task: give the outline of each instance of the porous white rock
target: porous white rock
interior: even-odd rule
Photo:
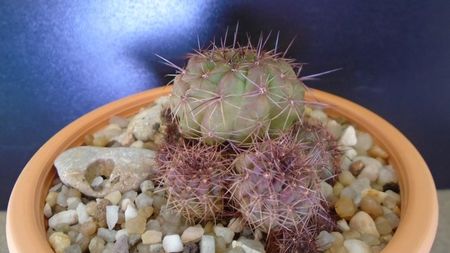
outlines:
[[[161,113],[161,106],[157,104],[151,107],[145,109],[141,111],[132,118],[127,128],[127,132],[132,134],[137,139],[145,142],[153,139],[153,137],[158,130],[160,125],[162,124]]]
[[[141,192],[153,191],[155,188],[153,181],[149,180],[144,180],[146,181],[143,181],[140,185]]]
[[[95,197],[103,197],[112,192],[117,191],[124,192],[138,188],[141,182],[145,180],[153,172],[156,166],[155,161],[155,152],[150,150],[144,149],[124,147],[109,148],[82,146],[69,149],[58,156],[54,163],[60,178],[63,183],[76,189],[88,196]],[[103,176],[106,178],[102,184],[101,189],[92,189],[91,184],[92,180],[99,176]]]
[[[64,211],[54,214],[48,221],[49,227],[54,228],[55,228],[62,225],[70,225],[74,224],[78,222],[78,216],[76,211],[74,210],[66,210],[68,211]]]
[[[174,234],[170,235],[166,235],[163,240],[163,247],[166,252],[179,252],[183,251],[183,245],[180,236],[177,234]]]

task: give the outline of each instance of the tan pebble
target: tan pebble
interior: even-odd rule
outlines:
[[[94,138],[92,134],[87,134],[89,135],[85,135],[84,139],[84,143],[89,146],[93,146],[93,142]]]
[[[219,236],[213,238],[215,238],[215,253],[225,253],[226,251],[226,247],[227,243],[225,241],[223,237]]]
[[[359,211],[352,217],[349,223],[350,228],[359,232],[362,234],[368,234],[373,235],[378,237],[379,235],[378,231],[377,231],[375,223],[371,217],[366,212],[360,211]]]
[[[350,219],[356,211],[356,208],[353,202],[350,198],[345,197],[341,197],[335,204],[335,209],[337,214],[342,218],[346,219]]]
[[[89,252],[94,253],[102,253],[105,247],[105,241],[99,237],[97,236],[96,236],[92,238],[88,246]]]
[[[147,219],[152,216],[152,215],[154,212],[154,208],[149,206],[147,207],[142,208],[138,211],[143,213],[141,214]]]
[[[380,205],[386,197],[388,195],[384,192],[383,192],[373,189],[367,189],[369,190],[364,190],[362,194],[363,197],[368,196],[374,198]]]
[[[386,234],[388,235],[383,235],[381,238],[382,241],[386,243],[388,243],[393,237],[393,235],[391,234]]]
[[[352,239],[359,239],[361,235],[359,232],[351,229],[347,231],[345,231],[342,233],[345,239],[345,240]]]
[[[333,187],[333,193],[335,196],[339,196],[340,194],[340,193],[344,187],[340,182],[336,182]]]
[[[345,186],[351,185],[355,179],[355,178],[349,170],[345,170],[338,176],[339,182],[340,182]]]
[[[110,193],[105,196],[104,198],[110,201],[113,205],[117,205],[120,201],[122,196],[120,192],[121,191],[114,191]]]
[[[95,214],[94,216],[96,219],[99,227],[106,227],[106,206],[110,205],[111,204],[109,200],[103,199],[97,199],[97,204]]]
[[[382,217],[378,217],[375,219],[375,223],[378,231],[381,235],[386,235],[391,233],[393,228],[392,227],[391,223],[385,217],[381,216]]]
[[[213,234],[214,232],[214,224],[212,222],[208,222],[205,226],[204,229],[204,233],[207,234]]]
[[[335,239],[333,243],[333,247],[335,247],[342,246],[344,241],[344,238],[342,234],[338,232],[331,232],[331,234]]]
[[[183,243],[194,242],[199,242],[202,237],[204,233],[204,229],[200,226],[192,226],[185,229],[181,236],[181,239]]]
[[[49,239],[49,242],[56,253],[63,253],[65,248],[69,247],[71,243],[70,238],[69,236],[61,232],[56,232],[52,234]]]
[[[118,215],[118,219],[117,224],[121,224],[120,225],[124,223],[125,221],[125,217],[124,212],[120,211],[119,211]]]
[[[369,214],[371,217],[375,219],[376,218],[383,215],[383,210],[381,206],[377,201],[376,199],[370,196],[366,196],[364,197],[363,197],[360,203],[360,209],[365,212]]]
[[[346,220],[344,219],[340,219],[342,220],[337,221],[337,225],[338,229],[340,229],[342,232],[350,230],[350,228]]]
[[[230,222],[227,227],[231,230],[236,233],[240,233],[243,229],[245,225],[245,223],[242,218],[243,217],[237,217],[239,218],[234,218],[230,220]]]
[[[146,225],[146,217],[141,214],[141,212],[139,212],[139,213],[136,217],[132,218],[125,222],[125,227],[128,233],[131,234],[141,234],[145,231]]]
[[[95,216],[96,211],[97,207],[97,203],[95,201],[91,201],[86,204],[86,210],[89,215],[93,217]]]
[[[148,230],[141,235],[143,245],[144,244],[151,244],[160,243],[162,240],[162,232],[153,230]]]
[[[377,145],[373,145],[368,151],[368,155],[372,157],[377,158],[387,159],[389,156],[387,152],[383,149]]]
[[[99,136],[95,138],[93,136],[92,145],[94,146],[101,147],[105,147],[110,141],[109,139],[103,136]]]
[[[46,198],[46,203],[47,203],[52,207],[54,207],[56,203],[58,194],[58,192],[49,192]]]
[[[74,197],[78,198],[79,199],[81,198],[81,194],[78,190],[73,188],[69,188],[66,194],[67,198]]]
[[[97,227],[96,223],[92,221],[88,221],[80,225],[80,232],[84,235],[86,236],[90,236],[96,233]]]
[[[351,240],[346,240],[344,243],[344,247],[347,249],[348,253],[371,253],[371,249],[370,248],[365,242],[355,239],[349,239]]]
[[[357,176],[359,175],[362,170],[365,166],[365,164],[360,160],[358,160],[354,162],[350,165],[349,171],[353,174],[352,175],[356,177]]]
[[[366,234],[362,234],[360,238],[363,241],[368,245],[370,246],[374,246],[379,244],[380,242],[379,237],[374,235]]]
[[[384,247],[384,245],[375,245],[377,246],[373,246],[371,247],[372,253],[381,253]]]

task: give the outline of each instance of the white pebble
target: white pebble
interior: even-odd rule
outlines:
[[[129,192],[125,192],[122,196],[123,199],[126,199],[127,198],[133,201],[135,200],[138,194],[136,191],[127,191]]]
[[[327,114],[321,110],[317,109],[313,109],[315,110],[312,110],[309,116],[312,118],[317,120],[322,123],[326,123],[328,118]]]
[[[86,207],[86,205],[82,203],[79,203],[76,209],[76,210],[78,217],[78,223],[81,224],[82,224],[91,220],[93,220],[92,219],[87,212]]]
[[[181,237],[183,243],[194,242],[198,242],[202,237],[204,233],[204,229],[200,226],[192,226],[187,228],[186,228],[182,234]]]
[[[141,208],[152,206],[153,202],[153,198],[148,195],[147,193],[143,192],[136,197],[135,201],[136,207],[139,209],[143,209]]]
[[[389,165],[381,168],[377,182],[378,184],[382,186],[388,183],[397,183],[398,181],[398,179],[396,173],[393,168]]]
[[[363,154],[365,155],[370,148],[371,148],[373,144],[373,140],[370,134],[363,132],[359,131],[358,130],[356,134],[357,136],[357,142],[355,146],[354,144],[354,148],[359,152],[357,153]]]
[[[68,188],[64,185],[63,185],[60,192],[58,194],[56,203],[61,206],[63,207],[67,207],[67,194]]]
[[[126,229],[120,229],[122,230],[118,230],[116,233],[115,238],[117,241],[120,237],[124,236],[127,236],[128,238],[128,233]]]
[[[338,142],[340,145],[347,146],[352,146],[356,144],[357,142],[356,132],[354,127],[353,126],[349,126],[345,128]]]
[[[80,204],[81,202],[80,198],[76,197],[70,197],[68,198],[67,199],[67,209],[71,210],[75,210],[78,206],[79,202]]]
[[[155,187],[153,182],[150,180],[146,180],[144,181],[140,184],[140,188],[141,192],[153,191]]]
[[[329,120],[326,125],[327,128],[330,133],[337,139],[339,139],[342,133],[342,127],[339,123],[334,120]]]
[[[321,231],[317,237],[316,238],[315,243],[317,247],[318,250],[323,251],[327,250],[327,249],[331,248],[335,240],[335,238],[333,235],[326,231]]]
[[[228,228],[221,226],[214,226],[214,232],[216,235],[217,236],[222,236],[226,243],[227,244],[231,243],[234,237],[235,233],[231,230]]]
[[[104,198],[110,201],[113,205],[117,205],[120,201],[122,196],[121,195],[120,191],[115,191],[113,192],[112,192],[105,196]]]
[[[350,229],[350,228],[346,220],[344,219],[340,219],[342,220],[337,221],[337,225],[338,229],[339,229],[343,232],[351,230]]]
[[[91,187],[94,189],[99,187],[103,182],[104,180],[102,176],[98,176],[94,178],[91,183]]]
[[[245,252],[246,253],[265,253],[264,247],[261,242],[244,238],[245,237],[241,237],[237,240],[239,241],[232,241],[232,246],[233,248],[238,247],[242,248]]]
[[[116,239],[116,235],[117,231],[113,230],[109,230],[105,228],[99,228],[97,231],[97,236],[108,242],[114,242]]]
[[[69,236],[61,232],[55,232],[49,237],[49,241],[52,247],[56,252],[57,253],[63,253],[65,248],[69,247],[71,243]]]
[[[179,252],[183,251],[183,245],[180,236],[177,234],[174,234],[170,235],[166,235],[163,240],[163,247],[166,252]],[[215,252],[213,251],[215,250],[211,251],[209,252]]]
[[[49,189],[49,192],[56,192],[60,190],[63,185],[62,183],[59,183],[53,186]]]
[[[333,196],[333,187],[331,185],[324,181],[321,181],[320,185],[321,187],[321,191],[323,195],[328,200],[330,200]]]
[[[344,241],[344,246],[348,253],[370,253],[372,252],[370,248],[367,244],[362,241],[355,239],[349,239]]]
[[[50,205],[47,202],[44,206],[44,214],[46,218],[50,218],[51,217],[53,213],[52,214],[52,209]]]
[[[153,244],[149,246],[149,253],[160,253],[164,251],[163,247],[164,246],[160,243],[156,244]]]
[[[115,205],[108,205],[110,206],[106,206],[106,219],[108,227],[108,229],[112,230],[115,226],[117,224],[118,218],[119,207]]]
[[[127,198],[123,199],[122,198],[120,205],[121,211],[125,212],[126,208],[127,210],[128,205],[134,205],[133,201]]]
[[[134,206],[130,204],[127,208],[124,214],[125,218],[125,221],[129,221],[131,219],[135,218],[138,214],[138,212]]]
[[[200,253],[210,253],[215,252],[215,241],[213,236],[207,235],[203,235],[200,242]]]
[[[51,217],[48,221],[49,227],[54,228],[55,228],[61,225],[70,225],[74,224],[78,222],[78,218],[77,213],[75,210],[66,210],[68,211],[64,211],[57,213]]]
[[[376,228],[376,226],[374,221],[370,216],[370,215],[363,211],[360,211],[354,215],[351,219],[349,224],[350,228],[362,234],[368,234],[373,235],[379,237],[379,234]]]

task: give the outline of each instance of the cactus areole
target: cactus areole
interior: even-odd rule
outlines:
[[[256,48],[251,46],[239,47],[223,47],[219,48],[213,45],[211,49],[198,51],[197,53],[188,55],[188,62],[185,69],[180,69],[173,81],[174,86],[171,101],[171,110],[178,119],[181,133],[188,138],[199,138],[208,143],[220,143],[227,141],[240,143],[249,142],[252,138],[264,136],[268,134],[273,135],[288,128],[302,117],[303,110],[305,86],[298,78],[294,70],[296,66],[293,60],[284,58],[274,50],[264,51],[260,42]]]

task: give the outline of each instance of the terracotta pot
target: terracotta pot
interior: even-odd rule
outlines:
[[[331,105],[329,112],[336,115],[340,115],[348,119],[358,127],[370,133],[378,144],[390,154],[390,162],[397,170],[400,182],[402,207],[400,224],[393,238],[382,252],[387,253],[397,253],[401,252],[416,253],[430,252],[436,231],[438,222],[438,209],[436,189],[432,177],[426,164],[421,156],[411,143],[395,128],[377,115],[358,105],[333,95],[321,91],[313,90],[307,94],[309,99],[313,98],[319,101]],[[46,238],[46,224],[43,213],[43,208],[48,190],[55,174],[52,164],[57,155],[67,148],[80,145],[85,135],[104,127],[112,115],[129,116],[158,97],[170,92],[170,86],[151,90],[116,101],[91,112],[73,122],[55,135],[43,146],[37,152],[27,164],[17,181],[11,195],[7,212],[7,224],[6,229],[8,246],[11,253],[42,253],[53,252]]]

